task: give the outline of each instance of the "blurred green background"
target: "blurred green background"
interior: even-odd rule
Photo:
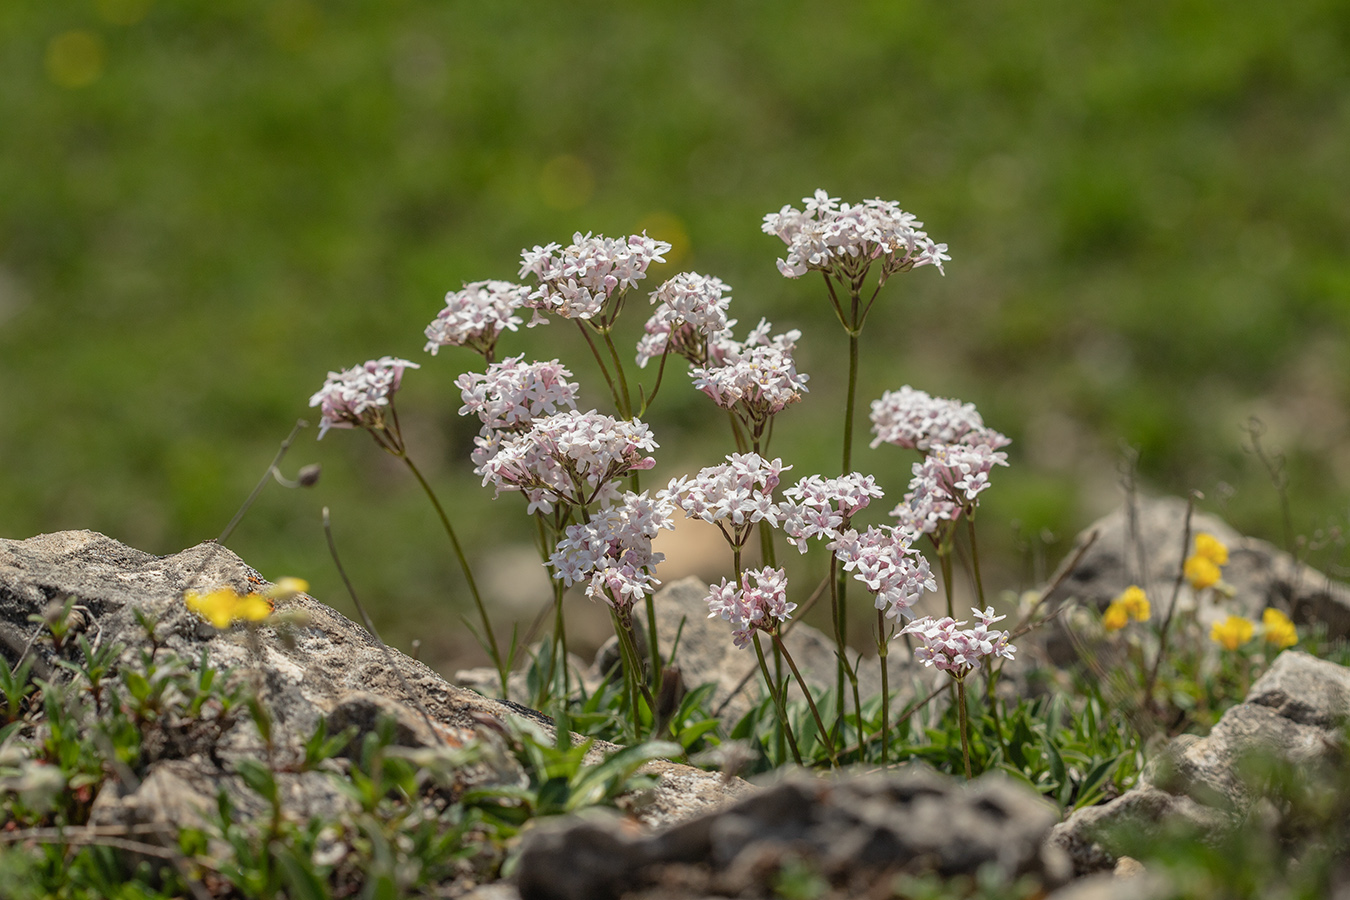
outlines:
[[[1294,532],[1316,539],[1312,560],[1340,572],[1350,464],[1350,5],[1334,0],[1266,4],[1066,2],[644,3],[318,2],[314,0],[11,0],[0,8],[0,535],[14,539],[66,528],[94,528],[147,551],[167,554],[217,534],[329,371],[390,353],[422,362],[398,398],[412,451],[444,496],[488,582],[504,590],[529,575],[529,526],[514,496],[492,503],[464,462],[475,427],[458,416],[453,379],[477,359],[463,350],[424,355],[421,330],[463,281],[516,277],[519,249],[587,231],[618,235],[645,228],[677,248],[648,286],[689,268],[731,283],[742,328],[762,317],[804,331],[799,361],[813,392],[781,418],[772,449],[803,474],[836,469],[845,341],[816,279],[784,280],[775,270],[782,243],[759,232],[760,217],[821,187],[845,199],[894,198],[952,248],[946,276],[924,269],[891,282],[863,337],[863,403],[905,383],[972,402],[1016,443],[987,496],[982,528],[999,586],[1026,587],[1061,556],[1077,529],[1117,504],[1121,447],[1137,447],[1145,490],[1206,493],[1206,505],[1249,533],[1284,541],[1277,490],[1244,443],[1249,416],[1265,423],[1264,445],[1285,456]],[[458,570],[416,484],[362,434],[307,431],[283,468],[320,461],[325,477],[312,492],[269,489],[230,544],[268,577],[305,576],[320,599],[350,610],[324,548],[318,509],[330,505],[347,566],[394,643],[423,639],[423,656],[444,668],[473,644],[452,612],[462,591]],[[664,449],[651,485],[727,453],[725,422],[679,378],[668,384],[651,422]],[[601,408],[605,395],[575,334],[557,324],[507,339],[502,352],[563,357]],[[862,444],[854,458],[899,500],[912,456]],[[624,341],[636,339],[646,312],[634,305]]]

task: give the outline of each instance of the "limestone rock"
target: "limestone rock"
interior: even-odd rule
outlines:
[[[1136,498],[1133,505],[1128,503],[1084,529],[1076,541],[1080,546],[1095,532],[1096,540],[1066,575],[1047,601],[1054,604],[1072,598],[1092,607],[1103,608],[1131,584],[1143,586],[1155,605],[1155,614],[1166,613],[1165,600],[1170,597],[1184,558],[1182,543],[1187,502],[1178,497]],[[1229,560],[1222,577],[1235,591],[1232,603],[1224,604],[1238,614],[1259,618],[1262,609],[1271,605],[1288,613],[1297,624],[1325,623],[1332,638],[1350,636],[1350,588],[1295,560],[1291,555],[1260,539],[1243,536],[1222,520],[1198,509],[1192,515],[1190,534],[1211,532],[1229,547]],[[1074,564],[1071,554],[1064,566]]]
[[[983,866],[993,866],[1005,880],[1032,872],[1050,887],[1063,883],[1070,873],[1067,858],[1042,840],[1059,816],[1054,808],[1038,796],[993,773],[965,786],[923,767],[913,766],[890,773],[818,777],[799,771],[733,805],[647,836],[633,833],[613,817],[558,822],[532,833],[522,851],[516,882],[523,900],[615,900],[622,896],[643,896],[646,889],[661,897],[772,896],[772,883],[784,865],[803,863],[850,896],[861,896],[900,873],[972,874]]]
[[[260,628],[253,644],[241,628],[218,632],[187,609],[181,600],[185,589],[207,590],[227,586],[241,592],[258,589],[265,581],[231,551],[210,542],[161,559],[93,532],[76,531],[38,536],[24,541],[0,540],[0,650],[11,664],[26,651],[36,659],[35,673],[47,678],[58,672],[54,647],[34,639],[39,627],[28,619],[73,596],[79,625],[93,642],[125,645],[124,660],[149,645],[136,613],[154,620],[157,645],[195,666],[204,649],[215,668],[232,668],[260,686],[274,717],[274,740],[284,753],[293,753],[312,734],[320,717],[329,717],[334,732],[349,724],[366,733],[383,712],[396,719],[396,742],[407,746],[460,745],[475,740],[481,728],[497,729],[508,716],[529,716],[551,730],[551,723],[537,712],[486,698],[445,681],[427,666],[382,646],[362,628],[311,597],[301,594],[281,607],[302,620],[284,638],[271,628]],[[144,822],[190,820],[203,796],[213,803],[217,784],[231,788],[234,760],[263,757],[265,745],[246,714],[221,734],[166,749],[138,786],[110,782],[97,814],[111,820]],[[647,825],[667,824],[709,809],[749,789],[742,781],[667,762],[656,762],[650,769],[661,781],[636,814]],[[282,774],[282,785],[290,811],[299,817],[329,812],[340,800],[299,775]],[[462,771],[463,787],[486,783],[504,776],[484,766]],[[232,790],[245,812],[251,794]],[[613,752],[613,745],[596,743],[593,754]]]
[[[1147,827],[1173,818],[1187,821],[1206,833],[1219,834],[1241,822],[1258,798],[1253,795],[1239,768],[1252,754],[1279,761],[1310,771],[1337,762],[1343,753],[1341,731],[1350,711],[1350,669],[1293,650],[1282,653],[1251,689],[1244,703],[1228,710],[1207,737],[1184,736],[1174,741],[1146,770],[1139,785],[1107,804],[1077,811],[1053,830],[1051,841],[1069,854],[1078,873],[1098,871],[1114,866],[1111,832],[1130,826]]]

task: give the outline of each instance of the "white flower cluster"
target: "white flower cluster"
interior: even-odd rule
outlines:
[[[868,505],[871,499],[884,496],[873,476],[854,472],[844,476],[828,479],[818,475],[807,476],[783,492],[787,500],[780,505],[781,527],[802,553],[806,553],[808,541],[813,538],[825,538],[837,540],[853,515]]]
[[[899,634],[912,634],[919,638],[922,645],[914,649],[916,658],[926,666],[946,671],[959,681],[963,679],[986,658],[995,657],[1013,659],[1016,648],[1011,644],[1009,632],[993,630],[990,626],[1006,617],[993,615],[993,608],[989,607],[983,611],[971,608],[980,624],[972,628],[964,629],[965,621],[956,621],[949,617],[935,619],[930,616],[914,620],[901,630]]]
[[[573,243],[565,248],[555,242],[523,251],[519,276],[533,275],[540,285],[529,295],[528,306],[566,318],[589,319],[598,315],[615,293],[628,289],[646,277],[648,267],[654,262],[665,262],[663,255],[671,249],[671,244],[650,238],[644,232],[619,241],[600,235],[574,233]],[[532,325],[545,320],[536,312]]]
[[[557,413],[560,409],[575,410],[579,384],[565,380],[572,374],[556,360],[523,364],[524,354],[489,365],[485,373],[463,373],[454,383],[460,389],[463,402],[459,415],[476,414],[483,423],[472,454],[475,471],[496,454],[508,433],[525,431],[536,418]]]
[[[490,365],[485,373],[463,373],[454,383],[460,390],[464,405],[459,409],[459,415],[476,414],[486,430],[519,430],[541,415],[551,415],[559,411],[559,406],[574,411],[579,385],[566,380],[572,373],[556,359],[546,362],[523,363],[523,354]]]
[[[330,428],[370,427],[380,422],[384,408],[388,406],[392,395],[399,389],[404,369],[421,367],[417,364],[400,358],[386,356],[340,372],[329,372],[323,388],[311,397],[309,407],[320,407],[321,417],[319,435],[320,440]]]
[[[587,580],[586,595],[593,600],[601,600],[622,611],[649,596],[660,583],[651,572],[664,559],[664,555],[652,552],[652,541],[662,529],[673,529],[673,504],[666,498],[649,499],[647,492],[637,494],[630,491],[625,493],[617,504],[600,509],[587,523],[569,526],[548,563],[567,586]]]
[[[874,260],[881,259],[883,281],[893,273],[931,264],[943,271],[942,263],[948,259],[947,245],[934,243],[922,229],[923,223],[891,201],[866,200],[859,204],[841,203],[821,189],[804,200],[804,211],[788,206],[765,216],[762,230],[783,240],[789,248],[786,258],[777,262],[784,277],[796,278],[810,270],[818,270],[848,281],[860,280]]]
[[[897,527],[869,527],[864,534],[850,528],[829,545],[835,555],[843,564],[845,571],[849,571],[875,595],[875,608],[886,611],[887,618],[911,618],[910,610],[925,591],[937,591],[936,582],[926,559],[911,546],[913,535]]]
[[[781,459],[767,460],[754,453],[727,455],[727,463],[702,469],[693,478],[686,476],[672,480],[657,498],[667,498],[684,511],[687,518],[695,518],[718,525],[733,547],[743,546],[755,524],[764,520],[776,526],[779,520],[779,509],[774,501],[773,492],[779,484],[781,472],[792,467],[782,465]]]
[[[915,533],[934,533],[942,520],[954,521],[963,513],[973,513],[979,494],[989,486],[989,473],[995,465],[1007,466],[1007,453],[993,450],[988,444],[932,444],[924,460],[913,465],[913,477],[904,500],[892,512],[904,527],[908,527]]]
[[[625,421],[592,411],[585,413],[572,410],[534,420],[527,431],[503,436],[495,454],[474,469],[486,485],[492,483],[498,491],[524,491],[529,502],[528,512],[551,512],[559,501],[579,507],[614,499],[619,494],[613,482],[635,470],[651,469],[655,464],[655,457],[643,455],[658,448],[647,425],[636,419]]]
[[[694,273],[681,273],[666,282],[651,295],[651,302],[657,306],[646,324],[644,337],[639,340],[637,358],[638,367],[645,367],[650,359],[662,356],[669,344],[671,350],[697,364],[706,361],[706,345],[708,338],[728,330],[735,321],[727,319],[727,309],[732,298],[728,295],[729,287],[718,278]]]
[[[741,344],[732,340],[727,332],[716,335],[709,365],[692,367],[689,372],[695,387],[706,394],[719,406],[729,409],[739,408],[748,422],[762,425],[769,417],[801,399],[801,394],[807,392],[808,375],[797,373],[792,355],[802,332],[794,329],[769,339],[770,323],[762,319]]]
[[[744,571],[739,585],[723,578],[720,584],[710,586],[710,592],[706,600],[710,610],[709,618],[720,617],[732,624],[735,647],[743,649],[749,644],[756,629],[771,634],[792,615],[798,605],[786,601],[786,577],[783,569],[766,568]]]
[[[508,282],[492,280],[466,284],[461,291],[447,293],[445,307],[424,331],[428,339],[425,350],[435,356],[441,346],[466,346],[486,357],[493,353],[498,338],[503,330],[516,331],[523,320],[513,314],[526,303],[530,293],[529,287]]]
[[[870,445],[873,449],[885,442],[904,448],[926,451],[934,444],[984,444],[996,450],[1010,443],[1009,439],[985,425],[974,404],[946,398],[935,398],[906,384],[899,391],[886,391],[880,399],[872,402],[870,417],[876,437]]]

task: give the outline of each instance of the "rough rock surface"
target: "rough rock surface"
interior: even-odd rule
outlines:
[[[773,882],[784,866],[802,862],[849,896],[864,896],[899,873],[972,874],[990,864],[1006,879],[1033,872],[1049,887],[1062,883],[1070,876],[1067,858],[1043,839],[1059,816],[1054,807],[1033,793],[993,773],[965,786],[919,765],[890,772],[823,777],[798,772],[733,805],[650,835],[636,834],[612,816],[560,822],[534,832],[522,850],[516,883],[523,900],[616,900],[620,897],[774,897]]]
[[[1343,753],[1343,728],[1350,713],[1350,669],[1293,650],[1282,653],[1251,689],[1244,703],[1229,709],[1207,737],[1181,736],[1147,767],[1139,785],[1107,804],[1079,810],[1053,830],[1051,842],[1068,852],[1079,874],[1113,867],[1112,833],[1127,827],[1150,827],[1171,818],[1183,819],[1206,832],[1219,833],[1240,823],[1257,800],[1238,768],[1249,754],[1256,754],[1309,770],[1336,762]]]
[[[1164,613],[1182,563],[1187,501],[1176,497],[1146,498],[1141,496],[1082,530],[1077,542],[1080,546],[1095,532],[1096,539],[1075,564],[1072,553],[1064,564],[1071,567],[1047,601],[1057,603],[1073,598],[1087,605],[1102,609],[1132,583],[1144,587],[1159,613]],[[1232,601],[1224,605],[1237,614],[1260,617],[1261,610],[1270,605],[1287,612],[1297,624],[1325,623],[1331,637],[1350,637],[1350,588],[1295,560],[1291,555],[1263,540],[1242,536],[1221,519],[1196,509],[1192,516],[1190,534],[1209,531],[1229,547],[1229,563],[1224,567],[1223,580],[1235,589]]]
[[[53,647],[33,639],[39,626],[29,620],[53,603],[76,597],[75,608],[91,641],[125,645],[130,655],[147,645],[145,631],[135,618],[137,610],[155,621],[159,646],[193,662],[206,650],[216,668],[232,668],[260,681],[274,717],[275,741],[290,751],[310,737],[321,716],[327,716],[334,731],[348,724],[368,732],[383,712],[397,720],[396,742],[410,747],[439,744],[418,707],[425,708],[440,738],[454,745],[474,740],[480,728],[522,714],[548,724],[537,712],[488,699],[445,681],[426,666],[394,650],[390,656],[364,629],[305,594],[283,605],[304,620],[285,641],[269,628],[260,629],[256,647],[250,647],[241,628],[219,632],[188,611],[181,600],[185,589],[207,590],[227,586],[244,593],[266,583],[231,551],[210,542],[161,559],[94,532],[74,531],[39,536],[23,541],[0,540],[0,651],[12,664],[25,650],[36,658],[34,673],[45,678],[57,672]],[[217,788],[223,785],[246,811],[258,798],[239,787],[231,762],[242,757],[261,757],[265,749],[255,727],[245,716],[209,746],[185,747],[173,757],[156,762],[139,785],[111,784],[95,806],[97,821],[180,821],[213,804]],[[650,769],[661,781],[637,813],[645,825],[660,825],[691,817],[749,790],[745,782],[658,760]],[[342,801],[314,773],[282,774],[281,783],[290,810],[300,817],[327,812]],[[464,787],[504,776],[485,767],[463,771]],[[613,751],[613,745],[596,745],[595,754]]]

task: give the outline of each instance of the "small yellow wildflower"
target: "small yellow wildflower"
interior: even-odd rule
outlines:
[[[1264,629],[1264,640],[1282,650],[1299,642],[1295,626],[1289,618],[1282,612],[1274,608],[1266,608],[1263,613],[1262,618]]]
[[[1223,566],[1229,561],[1228,548],[1212,534],[1202,532],[1197,535],[1195,541],[1195,556],[1202,557],[1211,561],[1217,566]]]
[[[1193,589],[1198,591],[1218,585],[1222,587],[1220,567],[1228,563],[1228,551],[1226,546],[1211,534],[1202,532],[1197,535],[1195,541],[1196,552],[1185,560],[1183,572]]]
[[[1211,559],[1197,554],[1186,559],[1184,566],[1184,574],[1194,590],[1199,591],[1213,586],[1219,583],[1221,579],[1221,571],[1218,565]]]
[[[1144,590],[1137,585],[1131,585],[1114,601],[1123,607],[1134,621],[1147,621],[1151,614],[1151,607]]]
[[[309,586],[308,582],[303,579],[291,577],[283,577],[275,584],[263,591],[265,596],[274,600],[288,600],[301,593],[307,593]]]
[[[1138,585],[1131,585],[1108,606],[1103,615],[1103,625],[1109,633],[1123,629],[1130,619],[1137,621],[1147,621],[1151,614],[1151,608],[1145,593]]]
[[[1102,620],[1103,625],[1107,632],[1114,632],[1124,628],[1128,622],[1129,614],[1127,610],[1120,602],[1116,601],[1111,603],[1104,612]]]
[[[261,595],[253,593],[242,595],[227,587],[203,594],[193,591],[187,591],[184,598],[186,606],[218,629],[225,629],[236,620],[259,621],[268,617],[273,612],[271,603]]]
[[[1230,615],[1222,622],[1216,622],[1211,629],[1210,638],[1228,650],[1233,651],[1250,641],[1254,634],[1255,627],[1253,622],[1241,617]]]

